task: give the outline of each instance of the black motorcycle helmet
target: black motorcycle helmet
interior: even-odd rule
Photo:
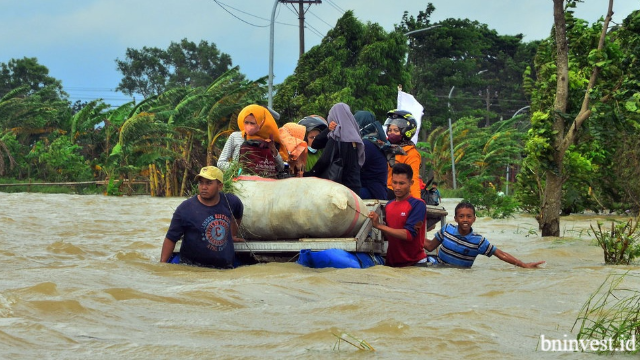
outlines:
[[[395,125],[399,128],[401,133],[404,140],[410,140],[415,134],[417,130],[417,121],[410,112],[403,110],[394,109],[387,113],[387,119],[384,124],[387,128],[391,125]]]
[[[306,127],[305,140],[306,142],[306,137],[311,130],[317,130],[321,132],[328,127],[327,121],[322,117],[318,115],[311,115],[305,117],[297,123]]]

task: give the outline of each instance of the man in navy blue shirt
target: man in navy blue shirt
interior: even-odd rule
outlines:
[[[178,206],[173,215],[170,226],[163,244],[160,262],[167,262],[172,256],[176,242],[182,238],[182,243],[180,249],[180,263],[207,267],[222,268],[233,268],[235,256],[233,242],[242,240],[237,238],[238,231],[243,214],[243,205],[240,199],[234,195],[223,193],[223,173],[216,166],[203,167],[197,177],[199,194],[185,201]]]

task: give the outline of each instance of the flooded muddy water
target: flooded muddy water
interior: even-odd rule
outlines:
[[[479,218],[474,227],[495,245],[525,261],[546,260],[545,267],[535,270],[516,268],[495,258],[479,258],[472,269],[429,268],[309,269],[293,263],[271,263],[242,267],[232,270],[216,270],[158,263],[162,241],[174,210],[182,198],[120,197],[0,193],[0,261],[2,265],[0,296],[0,357],[8,359],[94,359],[275,358],[345,358],[368,359],[451,358],[504,359],[551,358],[583,359],[584,353],[546,353],[537,349],[540,338],[576,338],[571,328],[582,305],[612,271],[640,273],[638,266],[604,266],[602,250],[593,244],[593,238],[587,231],[590,224],[615,217],[575,215],[561,219],[562,238],[540,238],[535,219],[527,214],[504,220]],[[338,351],[334,335],[344,332],[364,340],[377,350],[373,355],[342,343]],[[452,220],[456,199],[443,200]]]

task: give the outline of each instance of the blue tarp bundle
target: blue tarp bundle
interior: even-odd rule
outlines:
[[[373,255],[366,253],[359,252],[355,253],[351,253],[340,249],[328,249],[320,251],[312,251],[308,249],[302,249],[300,253],[297,263],[304,266],[312,268],[366,268],[377,265],[384,265],[384,259],[379,255]],[[180,264],[180,254],[175,251],[167,262],[174,264]],[[240,266],[240,263],[235,263],[234,267]]]
[[[312,268],[324,268],[328,267],[337,268],[367,268],[376,265],[384,265],[384,259],[379,255],[371,255],[367,253],[352,253],[339,249],[328,249],[315,252],[308,249],[302,249],[300,253],[297,263],[304,266]]]

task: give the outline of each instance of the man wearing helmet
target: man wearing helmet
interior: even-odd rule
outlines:
[[[417,123],[412,114],[406,111],[396,109],[388,112],[385,123],[387,138],[391,144],[402,148],[406,154],[405,155],[399,154],[390,159],[389,158],[387,187],[389,195],[388,199],[393,199],[394,197],[392,190],[391,166],[397,163],[403,163],[409,165],[413,171],[413,183],[410,190],[411,196],[420,199],[419,172],[421,161],[421,156],[411,139],[415,134],[417,130]]]

